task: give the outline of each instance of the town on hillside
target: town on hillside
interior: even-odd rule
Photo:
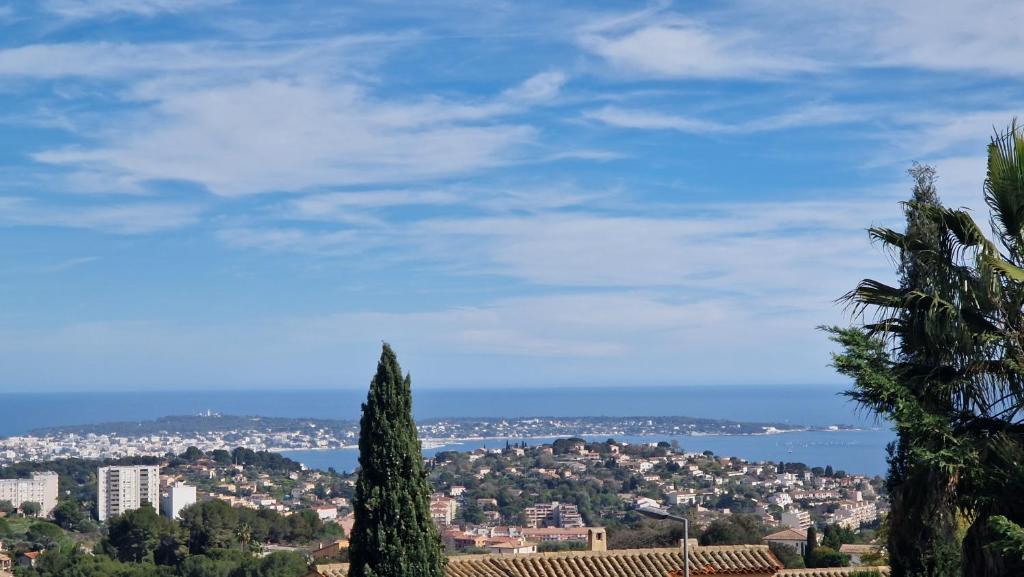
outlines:
[[[470,558],[485,564],[490,555],[587,555],[589,551],[681,551],[681,524],[650,519],[652,512],[689,520],[694,551],[712,547],[763,546],[779,564],[771,572],[806,566],[808,528],[815,527],[819,563],[851,567],[878,565],[885,555],[876,538],[879,521],[888,509],[880,479],[801,463],[756,462],[708,453],[687,452],[676,443],[587,442],[579,438],[565,438],[537,446],[507,443],[502,447],[469,451],[445,451],[423,461],[431,488],[428,511],[455,568]],[[241,448],[205,452],[192,446],[173,457],[143,457],[97,460],[69,459],[23,462],[0,470],[6,478],[0,481],[1,574],[32,566],[44,551],[73,544],[85,553],[101,547],[118,549],[128,537],[114,529],[127,518],[139,523],[167,523],[163,530],[183,532],[182,543],[191,547],[193,534],[209,532],[209,519],[223,517],[234,542],[244,526],[246,546],[257,560],[287,555],[309,565],[311,574],[330,575],[348,561],[348,545],[355,521],[352,505],[356,475],[308,469],[278,454]],[[136,518],[145,509],[164,521]]]

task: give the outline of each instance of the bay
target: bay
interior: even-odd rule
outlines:
[[[756,436],[718,436],[684,437],[677,439],[685,449],[758,460],[786,460],[868,474],[885,473],[885,446],[894,436],[885,424],[860,411],[841,394],[841,386],[744,385],[740,386],[621,387],[599,388],[582,387],[458,389],[414,389],[414,412],[418,419],[465,417],[684,416],[825,426],[835,424],[855,425],[865,431],[814,432]],[[194,414],[208,410],[225,414],[350,419],[358,419],[366,391],[353,389],[319,390],[295,388],[271,390],[174,390],[127,392],[10,393],[3,395],[4,415],[0,420],[0,436],[18,435],[40,427],[116,421],[149,420],[170,415]],[[303,451],[286,453],[311,467],[352,471],[357,461],[357,450]],[[504,440],[488,440],[446,445],[425,451],[429,455],[438,450],[469,450],[482,446],[504,446]],[[637,439],[620,438],[628,442],[671,440],[667,438]],[[552,439],[534,439],[527,442],[548,442]]]
[[[752,461],[772,461],[801,462],[813,467],[831,465],[837,470],[869,475],[884,475],[887,467],[885,460],[885,445],[893,439],[892,431],[884,429],[875,430],[826,432],[822,431],[740,436],[736,435],[668,436],[617,436],[615,440],[631,443],[645,443],[676,440],[683,450],[694,452],[713,451],[716,455],[740,457]],[[322,469],[333,468],[338,471],[353,472],[358,464],[358,449],[350,448],[337,450],[312,450],[286,451],[281,453],[311,468]],[[430,457],[441,451],[470,451],[479,448],[501,448],[505,446],[506,439],[463,440],[462,441],[424,448],[423,455]],[[514,444],[525,441],[530,446],[551,443],[556,437],[506,440]],[[589,441],[604,441],[607,437],[584,436]]]

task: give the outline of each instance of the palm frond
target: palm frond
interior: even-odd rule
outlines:
[[[991,210],[993,227],[1017,258],[1024,253],[1024,140],[1015,118],[1006,132],[994,136],[988,148],[988,161],[987,174],[984,187],[985,199]]]

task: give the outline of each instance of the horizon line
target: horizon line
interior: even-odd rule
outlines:
[[[431,391],[436,392],[453,391],[508,391],[566,389],[594,389],[613,390],[640,389],[649,390],[705,388],[778,387],[801,388],[834,388],[847,387],[848,383],[717,383],[713,384],[687,383],[685,384],[652,384],[634,385],[604,384],[600,385],[588,384],[539,384],[517,385],[463,386],[429,386],[413,387],[414,391]],[[233,387],[215,388],[193,387],[127,388],[101,388],[77,389],[63,388],[49,389],[42,391],[26,388],[22,390],[0,387],[0,393],[19,395],[66,394],[149,393],[153,394],[186,392],[193,393],[268,392],[319,392],[328,391],[351,392],[365,391],[366,387],[336,386],[315,386],[289,387],[285,385],[275,386]]]

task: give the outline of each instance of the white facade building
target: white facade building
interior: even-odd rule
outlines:
[[[57,504],[58,494],[58,475],[54,472],[36,472],[28,479],[0,479],[0,501],[10,501],[14,507],[19,508],[25,503],[32,502],[40,504],[40,515],[49,516]]]
[[[806,530],[811,524],[811,518],[809,512],[802,510],[792,509],[783,512],[781,515],[781,524],[796,530]]]
[[[697,495],[695,491],[673,491],[666,494],[669,505],[680,506],[689,504],[691,505],[696,503],[697,499]]]
[[[161,497],[160,510],[164,515],[172,519],[179,519],[181,510],[197,502],[197,496],[196,487],[184,484],[183,482],[178,482],[173,485],[168,487],[166,493]]]
[[[855,502],[851,503],[844,503],[835,511],[831,517],[831,521],[843,527],[855,530],[859,528],[861,524],[873,522],[878,518],[878,512],[875,504],[866,502]]]
[[[119,466],[101,467],[98,471],[98,520],[103,521],[129,511],[137,509],[147,504],[159,512],[160,501],[159,488],[159,465],[140,465],[138,466]]]

